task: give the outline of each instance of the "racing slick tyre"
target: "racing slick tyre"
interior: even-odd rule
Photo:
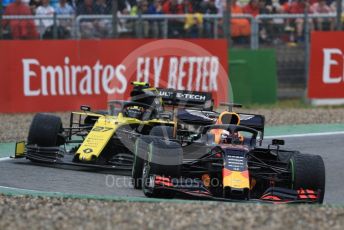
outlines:
[[[291,160],[292,164],[293,185],[293,189],[312,189],[320,193],[318,195],[318,202],[323,203],[324,196],[325,192],[325,168],[323,160],[321,156],[317,155],[304,154],[298,153],[300,154],[294,154]]]
[[[150,134],[151,136],[162,137],[168,139],[173,139],[173,127],[169,126],[165,126],[161,125],[163,126],[156,126],[151,129]]]
[[[135,189],[142,189],[142,176],[144,161],[148,159],[148,148],[149,144],[152,140],[152,138],[147,136],[143,136],[139,138],[138,137],[135,143],[134,156],[132,171],[132,179],[133,185]]]
[[[65,143],[65,139],[62,135],[63,129],[61,118],[50,114],[39,113],[35,115],[30,126],[28,137],[28,145],[37,145],[43,147],[52,147],[61,145]]]
[[[176,195],[174,190],[168,188],[168,186],[164,188],[165,185],[160,185],[158,189],[152,180],[154,176],[160,176],[172,179],[175,178],[179,178],[181,175],[181,169],[183,158],[183,152],[181,147],[178,143],[160,139],[154,139],[150,145],[149,144],[148,159],[144,163],[142,176],[143,182],[142,186],[144,194],[148,197],[165,198],[172,198]]]

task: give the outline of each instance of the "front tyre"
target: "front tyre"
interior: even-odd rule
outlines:
[[[165,140],[158,139],[154,139],[150,145],[149,144],[148,159],[144,163],[142,176],[143,182],[143,190],[144,194],[148,197],[165,198],[172,198],[175,196],[175,192],[173,190],[161,188],[156,188],[152,180],[155,175],[171,178],[177,178],[181,176],[181,169],[183,158],[183,154],[181,146],[178,143]]]
[[[28,145],[37,145],[43,147],[53,147],[61,145],[65,143],[65,140],[62,134],[63,130],[62,122],[60,117],[51,114],[39,113],[34,116],[34,117],[32,122],[30,126],[28,137]]]
[[[142,189],[142,175],[144,163],[144,161],[148,159],[148,148],[149,144],[152,140],[152,138],[143,136],[139,138],[138,137],[135,143],[134,156],[134,158],[132,170],[132,179],[133,185],[135,189]]]
[[[293,189],[310,189],[321,192],[318,195],[319,203],[323,203],[325,191],[325,166],[322,157],[318,155],[303,154],[294,154],[291,159],[292,163],[292,175],[293,179],[292,183]]]

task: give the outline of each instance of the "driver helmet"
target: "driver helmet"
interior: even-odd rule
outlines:
[[[223,143],[227,143],[228,144],[232,143],[232,140],[239,140],[243,143],[243,137],[238,133],[230,134],[230,132],[226,130],[222,129],[213,129],[212,128],[211,133],[213,133],[215,137],[215,143],[219,144]],[[226,124],[240,125],[240,118],[238,114],[233,112],[223,111],[219,116],[219,117],[216,122],[217,125]]]

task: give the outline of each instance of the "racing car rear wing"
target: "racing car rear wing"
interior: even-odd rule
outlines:
[[[249,127],[261,132],[263,139],[264,134],[265,118],[263,115],[252,114],[242,113],[238,113],[238,114],[240,118],[240,125]]]
[[[207,111],[213,110],[214,101],[213,101],[211,93],[207,92],[190,91],[169,89],[158,88],[157,91],[158,91],[158,95],[162,98],[164,105],[170,106],[185,107],[189,107],[198,108],[204,110],[209,110]]]

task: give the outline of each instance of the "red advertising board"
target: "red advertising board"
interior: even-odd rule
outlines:
[[[78,109],[81,104],[86,104],[95,109],[105,108],[108,100],[119,99],[123,100],[128,99],[132,81],[149,81],[153,86],[187,90],[191,90],[212,92],[216,103],[228,100],[227,49],[225,40],[209,40],[205,39],[193,40],[166,40],[125,39],[121,40],[77,40],[55,41],[0,41],[0,112],[24,112],[65,111]]]
[[[308,97],[311,99],[332,99],[344,99],[344,64],[343,60],[344,48],[344,32],[313,32],[311,36],[311,51],[308,86]]]

